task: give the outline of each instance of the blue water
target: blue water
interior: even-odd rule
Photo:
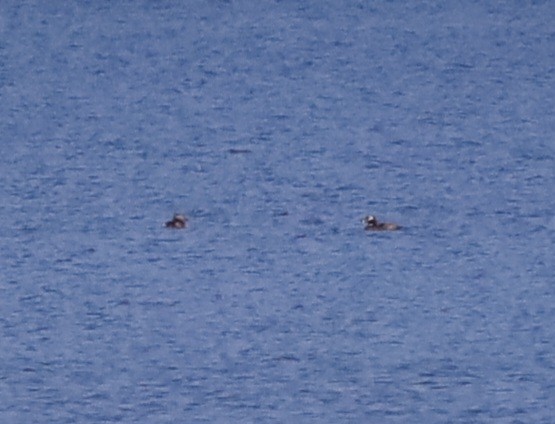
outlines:
[[[22,1],[8,0],[0,2],[0,422],[5,423],[445,423],[449,422],[552,423],[555,416],[555,115],[555,7],[552,1],[403,2],[331,1]],[[366,234],[360,220],[367,213],[405,226],[401,232]],[[162,226],[176,211],[190,216],[190,228],[172,232]]]

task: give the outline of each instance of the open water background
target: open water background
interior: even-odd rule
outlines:
[[[443,423],[447,422],[552,423],[555,416],[555,139],[555,4],[550,1],[388,2],[358,1],[6,1],[0,2],[0,420],[4,423],[286,423]],[[405,225],[402,232],[365,234],[359,219],[367,213]],[[177,211],[190,215],[190,229],[172,232],[161,225]]]

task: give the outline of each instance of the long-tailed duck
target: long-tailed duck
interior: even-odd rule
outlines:
[[[369,215],[362,219],[362,223],[365,224],[365,230],[378,231],[393,231],[397,230],[402,227],[398,225],[393,223],[379,223],[374,216]]]
[[[165,223],[165,226],[169,228],[173,228],[180,229],[185,228],[187,225],[188,218],[181,214],[174,214],[174,216],[172,220]]]

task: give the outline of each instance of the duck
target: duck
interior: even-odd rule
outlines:
[[[179,214],[175,213],[172,220],[165,223],[165,227],[178,229],[182,229],[186,227],[187,225],[188,218],[181,214]]]
[[[393,223],[380,223],[373,215],[368,215],[362,219],[362,223],[365,224],[365,230],[378,231],[394,231],[398,230],[402,227]]]

